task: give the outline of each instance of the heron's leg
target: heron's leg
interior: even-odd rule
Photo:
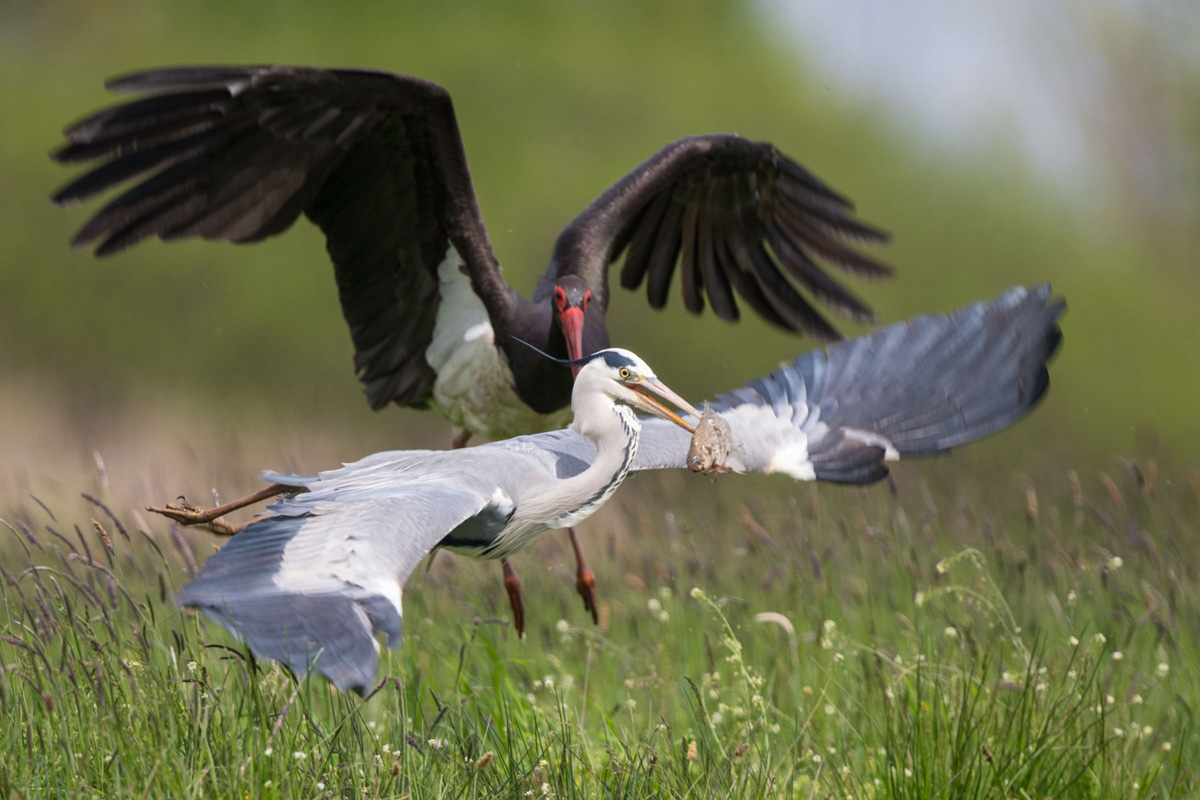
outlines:
[[[524,606],[520,579],[518,574],[506,557],[501,557],[501,561],[504,577],[504,583],[509,599],[514,621],[514,626],[519,637],[524,638]]]
[[[577,539],[574,527],[567,529],[577,561],[576,588],[583,600],[586,611],[590,612],[595,624],[599,623],[595,589],[595,575],[586,562]]]
[[[203,509],[180,498],[177,502],[169,503],[164,507],[146,507],[149,511],[163,515],[186,526],[201,524],[206,524],[210,530],[225,535],[233,535],[242,529],[244,525],[235,525],[219,519],[225,514],[278,495],[291,492],[303,491],[303,487],[297,487],[279,484],[272,485],[242,498],[208,509]]]

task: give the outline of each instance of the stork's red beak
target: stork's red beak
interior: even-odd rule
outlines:
[[[583,356],[582,340],[585,317],[584,309],[577,307],[568,307],[559,312],[559,318],[562,330],[566,343],[569,360],[577,360]],[[578,375],[582,365],[571,366],[574,378]]]

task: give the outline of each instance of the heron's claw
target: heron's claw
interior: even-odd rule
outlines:
[[[504,582],[513,615],[513,624],[519,638],[524,638],[524,605],[520,579],[515,569],[505,557],[501,561],[504,573]]]
[[[184,497],[180,496],[175,502],[167,503],[165,507],[146,507],[149,511],[160,514],[185,525],[193,524],[199,522],[204,510],[200,507],[187,501]]]
[[[584,562],[580,562],[576,578],[576,588],[583,600],[585,610],[591,614],[594,624],[599,624],[599,618],[595,587],[595,574]]]
[[[165,507],[147,507],[148,511],[165,516],[185,526],[201,525],[216,533],[231,536],[239,532],[244,525],[236,525],[213,515],[211,509],[204,509],[180,497],[175,502],[167,503]]]
[[[599,624],[599,617],[595,589],[595,575],[587,563],[580,548],[574,528],[568,528],[568,533],[577,562],[576,588],[583,600],[585,608],[592,616],[594,624]]]

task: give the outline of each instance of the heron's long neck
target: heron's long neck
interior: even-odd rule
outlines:
[[[572,526],[589,516],[609,499],[626,477],[637,451],[641,426],[634,412],[628,407],[616,404],[607,398],[596,398],[598,407],[585,410],[575,407],[576,421],[571,424],[579,433],[593,441],[597,448],[596,457],[588,468],[574,476],[553,482],[545,493],[547,527],[556,528]],[[579,419],[587,419],[587,425],[580,424]]]

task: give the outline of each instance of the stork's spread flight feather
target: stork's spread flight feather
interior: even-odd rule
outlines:
[[[210,559],[178,598],[181,605],[196,606],[246,640],[252,650],[301,672],[313,667],[340,687],[366,687],[375,676],[381,632],[394,647],[401,635],[402,587],[413,569],[433,548],[448,547],[486,558],[511,554],[548,529],[570,525],[600,507],[630,471],[685,467],[691,436],[661,403],[663,399],[697,418],[699,413],[660,384],[642,361],[628,351],[608,350],[591,360],[579,374],[573,398],[575,417],[571,429],[521,437],[464,450],[383,452],[310,479],[267,473],[265,479],[294,486],[299,492],[270,506],[276,515],[250,524]],[[1033,407],[1048,387],[1047,362],[1061,339],[1057,321],[1064,307],[1046,288],[1018,289],[951,314],[920,317],[800,358],[775,373],[721,397],[712,405],[741,446],[739,455],[746,471],[786,473],[796,478],[866,483],[886,475],[885,460],[943,452],[1006,427]],[[623,403],[659,416],[639,419]]]
[[[559,234],[546,272],[529,300],[506,283],[483,222],[450,96],[442,86],[411,76],[361,70],[261,66],[177,68],[134,74],[108,82],[111,90],[141,96],[70,125],[55,160],[93,166],[54,195],[57,203],[71,205],[124,184],[125,189],[86,222],[73,239],[79,247],[98,241],[96,255],[114,254],[148,237],[254,242],[286,231],[302,213],[323,230],[356,353],[354,363],[373,409],[393,402],[423,407],[432,402],[456,424],[492,439],[560,427],[571,396],[571,376],[513,342],[512,335],[572,359],[607,347],[608,269],[624,253],[621,284],[632,290],[645,282],[651,307],[663,307],[678,263],[684,306],[698,314],[708,301],[719,318],[739,319],[738,298],[775,325],[830,341],[838,335],[812,304],[813,300],[861,322],[873,318],[870,309],[826,273],[821,261],[861,277],[888,274],[891,269],[861,254],[853,245],[882,243],[887,235],[854,219],[852,204],[770,144],[731,135],[698,135],[670,143],[606,190]]]

